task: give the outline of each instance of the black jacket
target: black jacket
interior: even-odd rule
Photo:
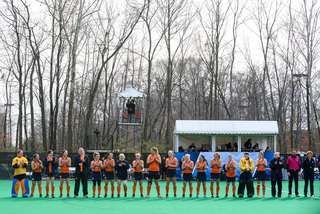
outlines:
[[[79,174],[81,171],[81,164],[82,166],[82,172],[85,174],[87,174],[89,165],[90,165],[89,158],[86,154],[84,158],[85,160],[83,163],[81,160],[80,155],[77,155],[75,158],[74,164],[76,168],[75,174]]]
[[[271,178],[276,178],[277,172],[278,170],[278,177],[281,178],[283,177],[282,172],[282,167],[283,169],[285,165],[283,160],[279,159],[281,158],[275,159],[275,158],[270,161],[271,174]]]
[[[304,174],[314,174],[315,160],[311,158],[311,160],[309,160],[308,158],[303,162],[303,166],[302,167],[304,171]]]
[[[117,161],[115,165],[115,169],[117,170],[117,177],[127,178],[127,171],[129,168],[130,167],[128,161],[124,160],[125,161],[119,161],[121,160]],[[125,165],[120,166],[119,164],[121,163]]]
[[[128,114],[135,114],[135,104],[130,102],[127,102],[126,105],[128,112]]]

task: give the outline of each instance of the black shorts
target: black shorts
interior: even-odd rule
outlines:
[[[148,175],[149,173],[148,179],[150,180],[154,180],[152,179],[156,180],[159,180],[160,178],[160,172],[158,171],[149,171],[149,172]]]
[[[32,181],[41,181],[42,179],[42,173],[40,172],[33,172],[32,175]]]
[[[14,179],[16,179],[20,181],[26,178],[26,174],[19,174],[21,175],[16,175],[15,174]]]
[[[127,180],[128,179],[127,176],[117,176],[117,179],[123,181],[123,180]]]
[[[135,179],[133,180],[143,180],[143,176],[142,172],[134,172],[133,178]]]
[[[167,169],[167,172],[166,177],[176,177],[177,176],[176,173],[176,169]]]
[[[70,174],[68,173],[59,173],[59,178],[66,179],[66,178],[70,178]]]
[[[197,175],[197,181],[206,181],[206,173],[204,172],[198,172]]]
[[[236,177],[230,177],[226,176],[226,182],[235,182],[236,181]]]
[[[266,180],[266,172],[264,171],[257,171],[257,180],[264,181]]]
[[[47,172],[45,174],[46,177],[55,177],[55,173],[51,173]]]
[[[104,171],[104,179],[107,180],[114,180],[114,172],[112,171]]]
[[[102,176],[100,171],[96,172],[92,172],[92,180],[93,180],[97,181],[102,180]]]
[[[193,180],[192,173],[183,173],[183,180],[186,181],[192,181]]]
[[[211,173],[210,178],[213,179],[220,179],[220,173]]]

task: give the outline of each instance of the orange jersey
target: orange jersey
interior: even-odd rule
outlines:
[[[104,162],[104,165],[108,167],[105,168],[105,172],[106,171],[110,172],[113,171],[113,167],[110,165],[114,165],[114,160],[113,159],[109,160],[107,158]]]
[[[219,158],[217,161],[214,159],[211,160],[213,164],[213,167],[211,169],[211,173],[220,173],[220,168],[214,164],[219,164],[219,160],[220,162]]]
[[[149,165],[149,171],[160,171],[159,167],[159,163],[155,161],[153,162],[151,162]],[[159,155],[155,156],[157,157],[153,156],[151,153],[150,158],[150,159],[148,160],[153,161],[156,157],[158,160],[160,159],[158,159]]]
[[[92,161],[93,165],[93,172],[100,172],[101,170],[100,165],[101,161]]]
[[[258,165],[258,167],[257,171],[266,171],[264,163],[265,163],[264,158],[263,160],[259,160]]]
[[[136,167],[134,168],[134,172],[142,172],[143,168],[142,170],[142,161],[140,160],[141,161],[134,160],[133,163],[134,163]],[[139,164],[139,165],[136,164],[140,163]]]
[[[205,172],[206,171],[205,166],[206,168],[206,162],[202,162],[201,164],[200,160],[197,165],[197,167],[200,167],[202,166],[203,168],[202,169],[200,168],[198,170],[198,172]]]
[[[232,162],[232,164],[229,162],[229,161],[225,164],[229,166],[229,167],[226,174],[227,177],[235,177],[236,175],[235,171],[236,169],[232,166],[234,165],[231,165],[234,164],[235,165],[236,164],[233,160]]]
[[[192,161],[189,161],[188,164],[185,160],[183,163],[184,167],[187,167],[184,169],[184,173],[192,173],[192,170],[190,169],[192,166]]]
[[[68,163],[69,159],[68,157],[65,159],[61,157],[60,161],[60,165],[62,165],[60,168],[60,173],[69,173],[69,169],[68,165],[65,165]]]
[[[174,167],[170,167],[170,165],[175,165],[176,163],[175,162],[175,158],[171,159],[168,158],[166,161],[167,161],[168,168],[166,168],[170,170],[173,169],[177,169]]]
[[[34,168],[38,166],[40,166],[40,162],[38,161],[39,162],[32,161],[32,163],[30,164],[32,164]],[[41,172],[41,168],[36,168],[38,169],[33,170],[33,172],[38,172],[36,173]]]

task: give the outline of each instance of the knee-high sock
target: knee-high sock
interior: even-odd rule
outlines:
[[[124,189],[125,194],[127,194],[127,184],[126,186],[125,184]]]
[[[152,186],[148,184],[147,187],[147,194],[150,195],[151,187]]]
[[[70,193],[70,185],[67,185],[67,195],[71,194]]]
[[[113,196],[115,190],[115,186],[113,186],[115,185],[111,186],[111,191]]]
[[[26,194],[25,181],[25,179],[21,180],[20,184],[21,182],[22,195]]]
[[[166,194],[169,194],[169,187],[170,186],[166,185]]]
[[[63,185],[59,185],[60,193],[62,196],[63,192]]]
[[[236,191],[236,186],[233,186],[233,195],[235,195]]]
[[[95,195],[96,191],[96,186],[92,186],[93,191],[93,195]]]
[[[263,194],[265,194],[266,186],[267,185],[264,185],[262,186]]]
[[[220,187],[216,187],[216,195],[220,195],[219,194]]]
[[[257,185],[257,195],[259,195],[260,191],[260,185]]]
[[[213,186],[210,186],[211,195],[214,195],[214,190]]]
[[[140,186],[140,194],[143,195],[143,186]]]
[[[186,189],[186,187],[182,187],[183,193],[183,195],[185,195]]]
[[[229,187],[230,186],[226,186],[226,195],[228,195]]]
[[[160,195],[160,185],[157,185],[156,188],[158,195]]]
[[[108,186],[104,186],[105,194],[106,196],[108,192]]]
[[[206,193],[207,187],[203,187],[203,191],[206,196]]]
[[[175,196],[177,191],[177,186],[175,186],[177,185],[173,186],[174,194]]]
[[[133,195],[135,195],[136,191],[136,186],[131,187],[133,188]]]
[[[191,187],[193,186],[189,187],[190,195],[192,195],[193,191],[193,187]]]
[[[51,187],[52,195],[54,195],[55,187],[53,184]]]
[[[31,195],[34,195],[35,187],[36,186],[32,186],[31,189]]]
[[[101,186],[102,185],[98,186],[98,195],[101,195]]]
[[[120,195],[121,187],[122,186],[117,186],[117,194]]]
[[[40,195],[42,195],[42,186],[38,186],[38,190]]]
[[[197,195],[198,195],[200,191],[200,187],[197,186],[196,191],[197,191]]]
[[[46,195],[49,195],[49,185],[46,185]]]

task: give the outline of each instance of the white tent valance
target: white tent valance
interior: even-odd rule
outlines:
[[[131,98],[129,97],[136,98],[143,98],[144,96],[145,95],[141,92],[140,92],[133,88],[130,88],[124,91],[119,93],[118,96],[118,97],[123,98]]]

